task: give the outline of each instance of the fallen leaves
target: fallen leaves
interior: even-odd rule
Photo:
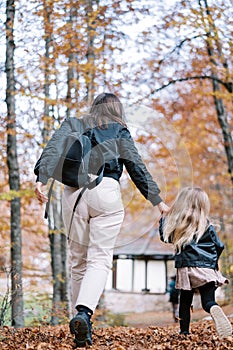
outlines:
[[[93,346],[89,349],[94,350],[169,350],[177,349],[178,350],[232,350],[233,346],[232,336],[225,339],[220,339],[217,335],[212,321],[201,321],[190,324],[192,332],[189,336],[182,336],[178,334],[178,326],[171,326],[159,327],[153,326],[145,328],[121,327],[98,328],[94,327],[93,332]],[[60,325],[58,326],[45,326],[30,328],[15,329],[11,327],[0,327],[0,349],[3,350],[58,350],[73,350],[73,335],[70,335],[68,325]]]

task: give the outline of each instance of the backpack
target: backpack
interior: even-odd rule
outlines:
[[[53,178],[48,194],[48,201],[46,205],[44,218],[48,218],[49,206],[55,180],[61,183],[78,189],[81,188],[81,189],[75,202],[72,213],[71,220],[68,232],[68,239],[74,215],[77,205],[86,189],[91,189],[97,186],[102,181],[104,169],[104,156],[97,144],[94,148],[95,154],[95,158],[98,158],[98,169],[95,169],[95,174],[94,179],[91,177],[90,170],[91,167],[93,172],[93,164],[92,151],[93,149],[91,139],[93,134],[92,130],[85,131],[82,122],[76,119],[76,123],[75,127],[71,124],[72,131],[65,136],[64,144],[61,154],[59,154],[59,159],[51,177]],[[42,156],[43,156],[43,152],[42,155],[35,165],[34,173],[38,176]]]
[[[86,135],[79,132],[74,131],[67,135],[65,142],[64,148],[54,171],[52,177],[56,180],[65,185],[77,188],[81,188],[85,186],[89,187],[91,183],[89,171],[90,165],[90,158],[92,149],[92,145],[90,137]],[[99,152],[99,157],[101,154]]]

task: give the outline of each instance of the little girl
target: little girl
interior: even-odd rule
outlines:
[[[160,219],[160,225],[159,230],[162,241],[173,244],[175,249],[175,268],[177,269],[176,280],[176,288],[180,290],[180,304],[179,308],[180,330],[180,334],[189,334],[190,318],[190,312],[194,291],[198,287],[201,297],[202,307],[206,312],[210,313],[215,323],[216,329],[220,337],[232,336],[232,328],[230,322],[219,305],[215,302],[215,291],[217,287],[230,282],[218,271],[218,260],[224,248],[223,244],[219,239],[214,228],[210,223],[207,218],[210,208],[209,198],[203,190],[197,187],[186,187],[179,193],[168,214]]]

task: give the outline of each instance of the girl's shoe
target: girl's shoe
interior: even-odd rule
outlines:
[[[180,333],[178,334],[183,335],[187,335],[191,334],[187,331],[180,331]]]
[[[210,309],[210,313],[215,323],[216,329],[220,337],[224,338],[230,336],[232,336],[232,327],[230,322],[226,315],[224,313],[220,306],[216,305],[213,305]]]

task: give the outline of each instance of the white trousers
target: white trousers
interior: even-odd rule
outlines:
[[[105,286],[109,271],[112,267],[113,251],[116,239],[121,227],[124,217],[124,208],[122,203],[120,187],[119,183],[115,179],[104,177],[100,184],[93,189],[85,191],[77,207],[73,220],[68,242],[69,248],[69,256],[71,284],[71,292],[72,312],[77,312],[74,308],[78,305],[82,305],[86,306],[94,312]],[[63,219],[66,231],[68,232],[71,217],[74,204],[80,190],[76,190],[66,186],[63,193],[62,206]]]

